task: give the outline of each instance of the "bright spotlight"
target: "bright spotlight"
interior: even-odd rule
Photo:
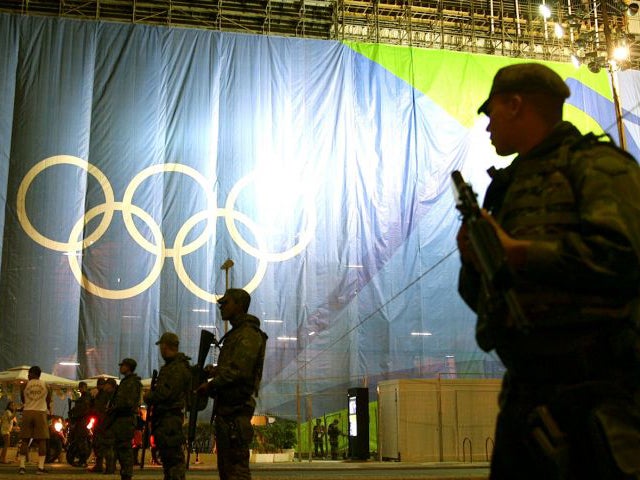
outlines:
[[[550,18],[551,16],[551,11],[547,5],[543,4],[542,3],[539,7],[539,11],[541,16],[546,20]]]
[[[620,45],[616,47],[615,46],[613,53],[613,57],[616,61],[621,62],[628,60],[630,56],[630,50],[628,46],[626,45]]]

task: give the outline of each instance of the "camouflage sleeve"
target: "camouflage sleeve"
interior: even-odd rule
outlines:
[[[565,234],[555,241],[535,241],[528,250],[525,268],[519,273],[528,279],[562,287],[571,290],[606,292],[635,295],[640,278],[640,267],[637,254],[640,250],[640,169],[636,163],[609,147],[598,147],[576,170],[572,183],[579,207],[580,231]]]
[[[172,406],[183,402],[186,388],[188,388],[190,377],[190,373],[187,367],[177,363],[169,368],[163,367],[160,372],[156,386],[154,391],[148,393],[145,397],[146,402],[152,405],[159,405]]]
[[[173,384],[175,384],[175,378],[172,376],[170,371],[164,370],[161,369],[155,389],[147,394],[146,399],[147,403],[154,405],[168,403],[172,401],[175,395],[175,388]]]
[[[209,389],[215,389],[236,383],[242,380],[248,380],[252,383],[253,372],[261,350],[263,339],[260,333],[252,328],[246,328],[238,338],[230,346],[231,350],[227,356],[229,360],[223,364],[219,364],[216,371],[216,375],[209,385]]]
[[[114,411],[118,413],[125,414],[133,413],[137,408],[140,401],[140,383],[134,378],[132,379],[128,379],[122,382],[118,388],[114,404]]]

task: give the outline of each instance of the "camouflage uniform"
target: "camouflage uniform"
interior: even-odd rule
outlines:
[[[106,411],[111,395],[103,389],[100,389],[93,400],[93,412],[96,417],[96,425],[94,429],[93,445],[94,449],[95,461],[94,471],[98,472],[102,471],[103,460],[104,460],[107,453],[105,446],[104,438]]]
[[[597,449],[594,444],[618,443],[613,455],[618,466],[630,472],[640,469],[640,452],[619,447],[633,437],[639,443],[638,432],[626,431],[624,425],[638,424],[637,409],[631,398],[639,384],[638,339],[640,264],[640,170],[635,159],[608,143],[599,142],[592,136],[582,136],[569,122],[561,122],[544,141],[530,152],[517,158],[505,169],[491,172],[492,182],[486,193],[484,206],[511,237],[531,241],[525,266],[514,273],[514,290],[532,328],[528,333],[510,327],[507,309],[484,290],[478,274],[471,264],[462,265],[459,288],[463,300],[478,314],[476,336],[479,346],[486,351],[495,350],[506,368],[501,395],[491,475],[492,479],[508,478],[515,470],[521,472],[521,479],[553,478],[610,479],[626,478],[613,465],[613,458]],[[537,456],[538,444],[531,441],[531,431],[541,417],[532,412],[541,405],[547,406],[562,430],[569,434],[569,448],[552,461],[548,455]],[[604,430],[604,436],[591,441],[595,430]],[[624,420],[602,410],[623,412]]]
[[[138,410],[141,398],[142,387],[140,377],[131,372],[122,379],[107,409],[107,433],[106,437],[111,445],[106,454],[107,471],[111,472],[115,470],[116,458],[120,464],[120,473],[122,480],[131,479],[133,472],[133,454],[132,441],[136,424]]]
[[[83,392],[79,398],[74,402],[74,406],[69,412],[69,416],[71,423],[70,443],[73,443],[73,449],[74,456],[78,458],[78,462],[81,466],[85,464],[91,453],[90,431],[86,428],[91,410],[91,397],[89,393]]]
[[[260,321],[254,316],[247,314],[221,340],[223,345],[219,354],[215,377],[208,383],[208,393],[214,397],[215,429],[219,475],[221,480],[243,480],[251,478],[249,467],[249,447],[253,438],[253,429],[250,422],[256,406],[255,396],[257,395],[263,367],[267,335],[259,329]]]
[[[185,437],[183,430],[184,416],[183,411],[186,404],[186,399],[191,387],[191,374],[189,358],[182,353],[178,353],[175,357],[168,359],[159,371],[157,384],[154,390],[148,393],[145,399],[147,404],[152,410],[152,432],[162,463],[165,480],[184,480],[186,470],[184,453]]]

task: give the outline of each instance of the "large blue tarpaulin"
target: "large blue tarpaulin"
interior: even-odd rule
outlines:
[[[472,94],[449,92],[447,98],[419,90],[411,81],[349,45],[332,42],[7,15],[0,15],[0,224],[2,231],[0,285],[0,369],[30,363],[64,376],[85,377],[99,373],[116,373],[120,358],[134,357],[143,378],[161,363],[155,342],[164,330],[178,333],[184,353],[195,356],[202,327],[225,333],[214,302],[228,284],[252,291],[251,312],[261,318],[269,338],[260,407],[262,411],[286,410],[296,395],[375,383],[378,379],[404,376],[465,375],[492,377],[500,373],[499,361],[477,349],[474,338],[474,316],[457,296],[458,256],[454,239],[459,223],[449,184],[450,171],[460,168],[481,193],[488,182],[486,168],[509,161],[496,157],[485,131],[486,119],[475,114],[495,72],[495,58],[449,53],[465,71],[450,78],[467,83]],[[616,134],[614,111],[606,94],[585,85],[590,72],[583,69],[572,78],[570,106],[596,126]],[[632,152],[639,145],[638,72],[624,72],[620,77],[628,143]],[[404,69],[437,78],[447,74],[447,62],[409,60]],[[452,112],[452,104],[474,116],[467,122]],[[226,276],[220,265],[229,257],[234,263]],[[326,408],[341,406],[342,398],[332,397]]]

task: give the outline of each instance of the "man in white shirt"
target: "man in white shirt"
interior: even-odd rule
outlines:
[[[51,393],[45,382],[40,379],[41,373],[40,367],[36,366],[32,366],[28,372],[28,380],[21,392],[21,397],[23,404],[22,424],[20,434],[22,441],[21,451],[19,457],[19,474],[25,474],[25,464],[29,446],[29,439],[33,439],[38,445],[38,467],[36,473],[41,474],[47,473],[44,467],[46,454],[46,442],[49,438],[48,415],[50,413]]]

